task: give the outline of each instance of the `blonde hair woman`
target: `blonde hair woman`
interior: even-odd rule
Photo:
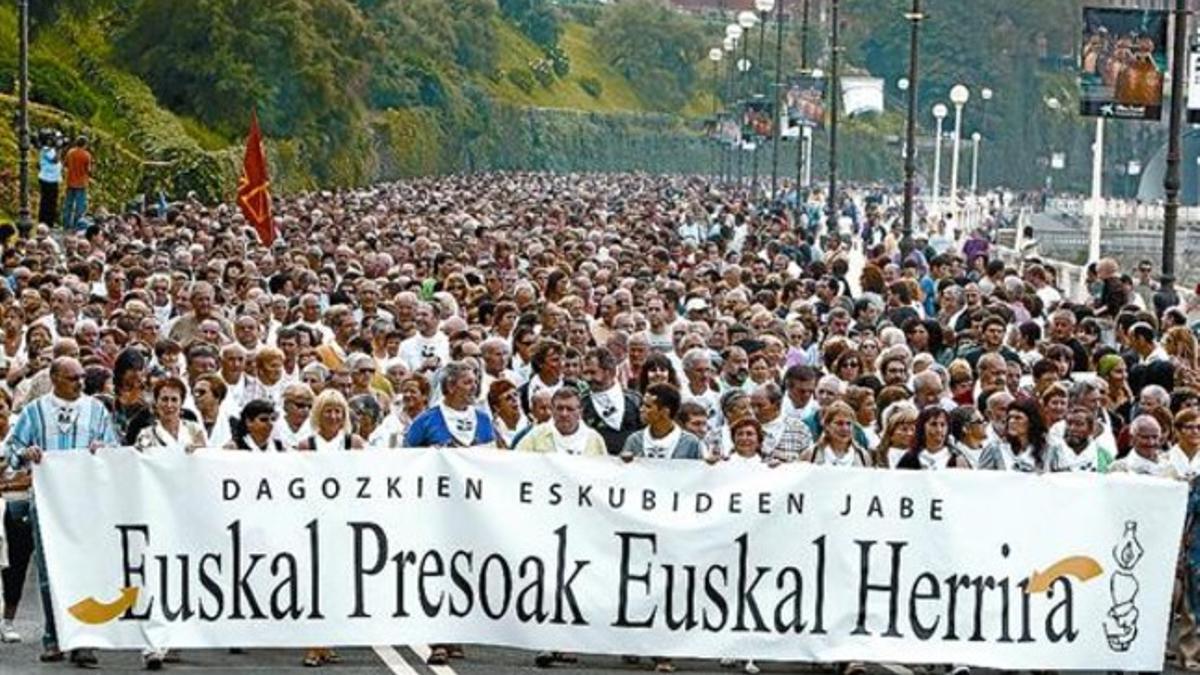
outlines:
[[[301,441],[296,450],[322,452],[329,451],[359,449],[365,447],[364,440],[352,432],[350,413],[348,403],[342,394],[335,389],[327,388],[314,401],[310,422],[313,431],[313,435]],[[306,653],[302,663],[308,667],[319,667],[328,663],[335,663],[340,660],[336,652],[330,648],[311,648]]]
[[[880,418],[882,432],[879,443],[874,452],[876,466],[894,469],[913,445],[919,413],[915,405],[905,399],[891,404],[883,412]]]
[[[297,450],[308,451],[319,451],[361,449],[366,446],[363,439],[353,433],[348,403],[341,393],[333,389],[326,389],[315,399],[310,419],[313,435],[301,441]]]

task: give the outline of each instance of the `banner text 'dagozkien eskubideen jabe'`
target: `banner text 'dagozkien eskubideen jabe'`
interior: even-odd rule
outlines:
[[[527,455],[489,449],[263,454],[209,450],[189,455],[115,450],[50,454],[35,472],[35,493],[63,647],[262,647],[460,642],[597,653],[788,660],[955,663],[1006,668],[1157,670],[1162,664],[1187,486],[1166,480],[1090,475],[1031,476],[988,472],[891,472],[735,462],[639,461]]]

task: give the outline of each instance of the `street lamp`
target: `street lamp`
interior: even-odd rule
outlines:
[[[902,76],[897,82],[897,88],[902,92],[907,92],[910,86],[910,82],[908,78]]]
[[[909,72],[907,77],[900,80],[900,89],[907,92],[907,109],[904,174],[903,235],[900,246],[902,259],[906,259],[913,246],[912,236],[915,189],[916,126],[918,82],[918,44],[920,23],[923,17],[920,8],[920,0],[912,0],[911,11],[904,16],[911,23],[910,36]]]
[[[755,97],[765,96],[765,61],[764,56],[766,21],[767,13],[774,9],[775,0],[755,0],[755,7],[759,13],[756,19],[759,29],[759,41],[757,62],[758,72],[758,77],[754,78]],[[753,174],[752,183],[755,193],[758,187],[758,177],[759,143],[756,137],[752,158]],[[774,105],[770,105],[769,114],[774,115]]]
[[[713,67],[713,118],[715,126],[714,134],[715,136],[712,140],[714,148],[713,169],[714,173],[718,173],[716,166],[719,162],[721,122],[719,114],[720,83],[719,70],[719,65],[723,57],[724,51],[719,47],[715,47],[710,50],[708,55]]]
[[[933,210],[939,210],[940,190],[941,149],[944,132],[943,131],[944,121],[948,113],[947,107],[942,103],[938,103],[933,106],[933,114],[936,120],[936,125],[937,131],[935,141],[934,166],[934,175],[931,199]]]
[[[953,87],[950,92],[950,98],[955,107],[955,124],[951,176],[951,187],[949,193],[951,201],[951,211],[957,218],[957,196],[962,128],[962,116],[963,108],[970,98],[970,91],[965,85],[959,84]],[[957,235],[952,234],[952,238]]]
[[[32,229],[32,224],[29,200],[29,167],[30,135],[28,117],[29,100],[28,96],[29,82],[29,42],[28,31],[29,15],[28,0],[19,0],[19,84],[18,120],[19,174],[19,206],[17,227],[21,237],[27,237]]]
[[[978,194],[978,174],[980,146],[983,135],[979,132],[972,133],[973,151],[972,167],[971,182],[971,192],[974,196]]]

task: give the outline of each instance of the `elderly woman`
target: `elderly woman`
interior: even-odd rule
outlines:
[[[541,390],[546,389],[552,393],[562,386],[564,348],[562,344],[553,339],[542,339],[537,342],[531,353],[530,362],[531,372],[529,380],[521,386],[521,401],[524,412],[528,413],[533,396]]]
[[[908,399],[891,403],[881,414],[881,425],[882,431],[879,443],[874,450],[876,467],[896,468],[903,456],[913,447],[916,431],[916,423],[920,412]]]
[[[390,413],[386,416],[375,432],[375,438],[369,439],[371,447],[401,448],[405,446],[405,435],[413,421],[428,408],[432,390],[428,380],[422,374],[414,373],[404,378],[398,388],[397,402],[393,402]]]
[[[980,459],[979,468],[991,470],[1007,470],[1031,473],[1042,473],[1048,469],[1048,460],[1054,453],[1042,412],[1037,403],[1031,399],[1019,398],[1008,404],[1004,438],[993,440],[985,446]]]
[[[301,451],[326,451],[360,449],[366,446],[364,440],[353,432],[349,407],[347,401],[339,392],[330,389],[315,398],[310,418],[313,434],[300,442],[297,449]]]
[[[1134,401],[1134,397],[1128,381],[1128,368],[1123,358],[1116,354],[1107,354],[1099,359],[1097,366],[1097,373],[1108,385],[1108,392],[1107,410],[1121,419],[1122,424],[1127,424],[1130,418],[1130,412]]]
[[[360,394],[351,398],[348,403],[354,433],[362,439],[370,439],[379,426],[383,416],[383,410],[377,398],[372,394]]]
[[[957,407],[950,415],[950,423],[951,443],[954,451],[964,459],[969,467],[973,469],[978,467],[984,444],[987,438],[987,422],[981,412],[972,405]]]
[[[529,425],[528,419],[521,410],[518,391],[517,387],[510,381],[503,379],[492,381],[487,397],[489,410],[492,414],[497,446],[504,449],[511,449],[517,433]]]
[[[155,423],[141,430],[134,444],[140,451],[152,448],[168,448],[180,450],[190,453],[208,445],[207,433],[201,423],[181,418],[182,406],[186,392],[186,386],[181,379],[171,376],[156,382],[153,389]]]
[[[192,385],[192,400],[210,444],[214,447],[223,447],[232,439],[232,420],[222,413],[222,404],[226,396],[227,388],[222,378],[213,372],[196,378]]]
[[[242,409],[231,428],[232,439],[225,445],[226,449],[256,452],[282,451],[286,449],[280,441],[274,437],[273,431],[276,419],[276,413],[273,404],[263,399],[255,399],[248,402]]]
[[[841,467],[873,467],[873,461],[869,452],[855,442],[853,432],[856,415],[850,405],[838,399],[822,409],[821,414],[822,433],[813,447],[801,454],[799,461]]]

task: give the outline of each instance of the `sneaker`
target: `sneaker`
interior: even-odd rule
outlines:
[[[163,669],[164,660],[162,656],[158,654],[152,654],[146,656],[144,660],[144,668],[148,671],[159,671]]]
[[[757,675],[760,673],[760,669],[753,660],[747,660],[743,671],[749,675]]]
[[[56,647],[47,647],[39,657],[40,662],[45,663],[56,663],[61,662],[65,659],[65,655],[61,650]]]
[[[80,668],[89,669],[94,669],[99,667],[98,660],[93,649],[77,649],[71,651],[69,659],[72,664]]]
[[[736,660],[731,658],[723,658],[719,660],[719,665],[724,668],[732,668],[736,666]]]
[[[16,630],[11,622],[6,622],[0,626],[0,642],[7,643],[17,643],[21,642],[21,635]]]
[[[554,665],[555,659],[553,653],[549,651],[542,651],[535,656],[534,663],[537,668],[548,668]]]
[[[949,671],[948,675],[970,675],[971,671],[970,667],[958,665],[956,666],[952,666]]]

